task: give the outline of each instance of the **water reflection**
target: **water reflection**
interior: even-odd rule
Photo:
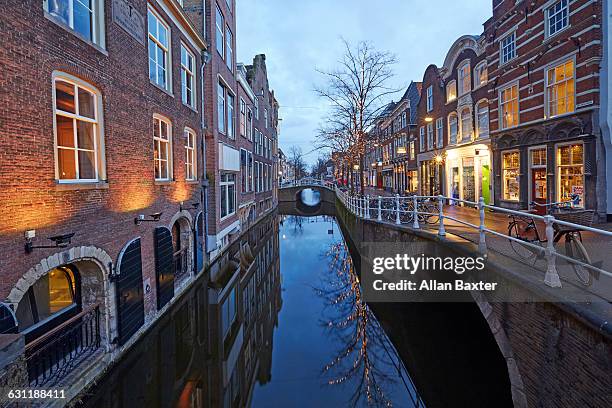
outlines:
[[[315,206],[319,204],[320,204],[321,200],[320,192],[316,190],[314,190],[310,188],[305,188],[307,189],[302,190],[300,194],[300,198],[302,203],[308,206]]]

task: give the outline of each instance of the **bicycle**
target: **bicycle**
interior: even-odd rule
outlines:
[[[549,215],[554,215],[556,219],[584,225],[591,225],[594,213],[592,210],[577,210],[573,207],[579,204],[580,198],[576,195],[572,195],[572,201],[541,204],[531,201],[530,206],[534,207],[538,206],[546,208]],[[553,243],[557,244],[564,237],[565,255],[582,263],[592,265],[591,259],[582,242],[581,230],[575,228],[567,227],[557,224],[553,224],[554,232]],[[529,243],[544,246],[548,242],[546,238],[541,238],[538,228],[534,219],[528,215],[533,214],[534,210],[527,210],[527,214],[522,216],[509,214],[508,236]],[[510,239],[510,244],[515,253],[525,259],[533,259],[534,263],[543,257],[544,252]],[[580,282],[587,287],[591,285],[595,274],[588,268],[579,263],[569,262]]]

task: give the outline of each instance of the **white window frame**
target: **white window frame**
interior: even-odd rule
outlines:
[[[247,122],[246,125],[247,127],[246,132],[247,130],[247,134],[246,136],[249,141],[253,141],[253,111],[251,107],[247,105],[247,119],[246,117]]]
[[[516,31],[513,31],[500,40],[499,44],[500,62],[500,66],[508,63],[517,57],[516,36]],[[509,47],[512,46],[511,52],[506,53],[504,49]],[[513,40],[505,45],[504,46],[504,42],[509,39]]]
[[[431,123],[427,123],[427,150],[431,150],[435,148],[434,131],[434,126],[433,122],[429,122]]]
[[[184,134],[185,136],[185,181],[197,181],[197,144],[196,135],[195,131],[189,128],[185,128]]]
[[[234,58],[233,45],[233,34],[229,26],[230,25],[226,25],[225,30],[226,30],[225,35],[225,56],[226,64],[232,73],[234,71],[234,66],[233,62]]]
[[[459,117],[457,113],[455,112],[451,112],[448,116],[447,122],[448,124],[448,144],[451,145],[456,145],[458,141],[459,135]],[[452,130],[451,119],[454,117],[456,120],[456,131],[454,137],[454,142],[452,139]]]
[[[105,49],[105,41],[104,7],[104,0],[92,0],[92,5],[90,10],[91,16],[91,38],[88,38],[74,28],[74,2],[79,0],[68,0],[68,11],[69,9],[68,21],[54,13],[50,12],[49,0],[43,0],[43,7],[46,14],[53,21],[60,25],[69,29],[77,36],[88,42]]]
[[[457,70],[457,87],[458,97],[465,95],[471,92],[471,88],[472,84],[471,79],[471,64],[469,60],[467,60],[460,64]]]
[[[455,80],[450,80],[446,86],[446,102],[449,103],[456,100],[457,98],[457,81]],[[450,92],[452,90],[454,90],[454,96],[451,97]]]
[[[267,130],[268,126],[268,112],[267,108],[264,108],[264,113],[265,127]]]
[[[419,151],[421,152],[425,151],[425,127],[423,126],[421,126],[419,132]]]
[[[434,102],[433,97],[433,85],[430,85],[427,89],[426,93],[427,97],[426,101],[427,105],[427,112],[429,112],[433,111],[433,106]]]
[[[226,118],[227,114],[226,99],[226,88],[220,80],[217,84],[217,125],[218,123],[217,129],[221,134],[226,134],[226,129],[227,123]]]
[[[59,183],[73,184],[78,183],[94,183],[106,178],[104,155],[104,137],[102,103],[102,99],[100,91],[91,85],[71,75],[55,71],[52,75],[52,100],[53,118],[54,142],[55,180]],[[74,147],[65,149],[75,150],[75,173],[78,178],[72,179],[60,179],[59,152],[57,120],[57,115],[73,119]],[[78,151],[93,151],[89,149],[78,149],[77,127],[76,125],[78,121],[93,123],[94,165],[95,177],[92,179],[83,179],[79,178]],[[75,113],[67,112],[57,109],[56,102],[56,81],[62,81],[71,84],[75,87]],[[78,89],[79,87],[93,94],[94,106],[94,119],[89,118],[78,114]]]
[[[563,147],[570,146],[570,154],[571,152],[571,145],[582,145],[582,154],[583,152],[582,163],[582,182],[583,190],[585,187],[586,151],[584,142],[580,140],[576,141],[559,143],[554,146],[555,149],[554,154],[555,177],[556,193],[556,201],[563,201],[563,198],[561,196],[561,168],[573,167],[578,165],[571,164],[567,165],[561,165],[560,162],[559,150]],[[586,194],[584,190],[581,199],[583,200],[580,202],[579,207],[584,207],[585,204],[584,201]]]
[[[182,102],[186,105],[195,109],[196,109],[197,92],[196,79],[196,71],[197,69],[195,56],[185,44],[181,42],[181,88]],[[191,71],[188,66],[183,63],[183,51],[185,54],[187,59],[191,59],[192,65]],[[191,91],[191,100],[187,100],[187,96],[186,91],[188,87]]]
[[[519,94],[520,90],[518,81],[508,85],[498,91],[498,98],[499,110],[498,108],[499,116],[499,130],[514,128],[520,124],[520,98]],[[504,105],[516,100],[516,123],[513,124],[513,126],[504,127],[504,115],[503,113],[504,109]],[[512,99],[508,101],[502,102],[502,96],[503,92],[514,87],[518,88],[517,89],[517,94],[516,99]]]
[[[474,85],[473,90],[479,89],[480,88],[484,86],[488,83],[488,66],[486,60],[479,63],[478,63],[474,69]],[[480,73],[484,70],[486,73],[486,78],[485,80],[481,82],[480,79]]]
[[[511,149],[507,150],[501,151],[501,177],[502,181],[501,196],[501,201],[516,202],[520,201],[520,180],[516,181],[519,183],[519,188],[518,197],[515,199],[506,198],[506,193],[505,172],[507,170],[513,170],[516,168],[510,168],[506,169],[504,166],[504,155],[508,154],[517,153],[518,155],[518,166],[516,170],[520,178],[521,166],[521,152],[517,149]]]
[[[435,133],[436,141],[436,147],[438,148],[442,148],[443,146],[443,134],[444,136],[443,118],[437,118],[436,121],[436,135]]]
[[[149,21],[148,16],[149,14],[155,18],[157,24],[156,31],[159,32],[159,25],[166,29],[167,35],[167,46],[161,43],[151,32],[150,27],[147,27],[148,35],[148,39],[154,43],[156,47],[156,52],[158,47],[165,53],[165,66],[163,67],[165,70],[165,86],[158,82],[159,77],[158,72],[160,66],[161,66],[157,60],[157,51],[155,54],[155,58],[151,58],[150,53],[148,56],[148,60],[152,60],[155,64],[155,80],[151,79],[151,68],[149,62],[149,78],[150,82],[163,89],[169,92],[172,90],[172,74],[171,76],[172,69],[171,46],[172,41],[171,38],[171,31],[170,27],[160,15],[156,12],[154,8],[149,5],[148,7],[147,22]]]
[[[460,143],[464,143],[472,141],[474,129],[473,122],[473,118],[472,111],[470,107],[463,107],[460,111],[458,117],[459,117]],[[469,122],[468,130],[470,131],[469,137],[466,141],[466,136],[464,133],[464,119],[465,117]],[[467,112],[467,115],[463,115]]]
[[[223,215],[224,209],[220,208],[220,213],[221,217],[220,220],[222,221],[236,214],[237,208],[237,200],[236,177],[236,173],[227,172],[227,173],[220,174],[219,181],[220,179],[220,195],[225,195],[225,200],[227,208],[225,216]],[[230,213],[229,210],[229,198],[230,200],[229,187],[230,185],[234,185],[234,191],[233,198],[234,202],[233,209],[234,211]],[[223,175],[231,176],[235,177],[233,181],[223,181]],[[223,202],[220,198],[220,207],[221,207]]]
[[[165,143],[167,162],[167,172],[166,177],[161,177],[161,163],[165,160],[159,159],[161,158],[154,159],[154,166],[158,168],[160,177],[155,177],[155,181],[171,181],[173,177],[173,158],[172,151],[173,153],[172,144],[172,122],[167,118],[158,114],[154,114],[153,117],[155,126],[159,121],[158,135],[161,135],[161,123],[163,122],[167,124],[168,139],[166,140],[159,136],[156,137],[153,133],[153,140],[155,144],[159,143],[160,151],[162,143]]]
[[[226,119],[227,127],[226,125],[227,133],[227,137],[231,139],[235,139],[236,135],[235,134],[236,129],[235,128],[235,97],[226,87],[226,94],[225,98],[227,105],[226,112],[227,116]]]
[[[225,57],[225,46],[226,48],[225,39],[225,18],[223,14],[221,9],[218,4],[214,4],[216,8],[215,13],[216,36],[215,47],[216,51],[220,54],[222,59],[226,58]],[[221,50],[219,50],[219,46],[221,43]]]
[[[477,134],[477,138],[481,139],[488,137],[490,129],[490,121],[489,116],[490,114],[488,104],[488,99],[482,99],[476,103],[475,108],[475,113]],[[487,127],[486,132],[481,131],[480,114],[480,108],[483,104],[487,113]]]
[[[571,26],[570,21],[570,0],[560,0],[544,8],[544,16],[546,39],[554,36],[565,30]],[[555,17],[565,11],[566,18],[565,25],[553,32],[551,32],[551,27],[550,23],[551,17]],[[558,10],[555,10],[556,7],[564,2],[566,6],[564,6]]]
[[[574,54],[574,56],[556,61],[546,66],[544,71],[545,81],[545,93],[544,91],[546,117],[551,118],[568,114],[574,113],[576,109],[576,59]],[[573,86],[574,90],[572,96],[573,110],[555,114],[556,115],[551,114],[551,100],[549,96],[549,89],[554,86],[557,86],[564,82],[566,85],[569,80],[573,81]],[[562,81],[556,81],[553,85],[549,81],[549,71],[553,70],[562,65],[565,65],[571,61],[573,70],[571,79],[566,78]]]

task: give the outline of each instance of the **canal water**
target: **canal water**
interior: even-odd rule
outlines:
[[[203,275],[100,381],[89,389],[74,405],[93,407],[221,407],[250,406],[254,407],[475,406],[510,406],[508,383],[504,381],[503,366],[488,342],[469,340],[480,333],[459,333],[459,342],[465,342],[464,353],[480,350],[484,355],[473,359],[451,357],[458,352],[456,343],[445,350],[437,350],[441,340],[429,319],[419,324],[419,317],[407,326],[396,313],[409,313],[404,309],[389,309],[382,305],[372,308],[362,301],[359,280],[339,224],[332,216],[321,215],[308,217],[274,214],[258,224],[207,273]],[[210,275],[223,276],[233,270],[234,277],[209,280]],[[415,324],[424,325],[423,334],[412,330]],[[306,197],[314,202],[319,197]]]

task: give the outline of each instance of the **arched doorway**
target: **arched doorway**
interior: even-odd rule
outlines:
[[[190,220],[185,217],[179,217],[172,225],[171,229],[172,241],[172,247],[175,287],[175,292],[181,287],[193,276],[194,264],[193,250],[194,246],[194,242]]]

